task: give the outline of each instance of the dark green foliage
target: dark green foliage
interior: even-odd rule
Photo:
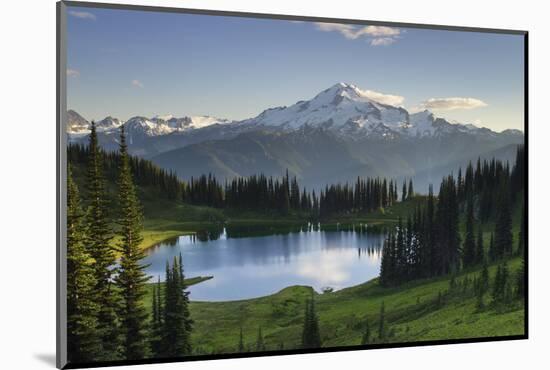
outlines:
[[[147,266],[142,264],[141,260],[145,258],[145,253],[139,246],[142,240],[141,234],[142,228],[142,218],[141,207],[137,198],[132,177],[124,131],[124,126],[121,126],[120,137],[120,156],[118,184],[118,196],[119,216],[117,221],[119,226],[119,233],[121,237],[118,247],[120,254],[118,273],[115,280],[116,285],[119,289],[122,300],[120,309],[121,331],[124,338],[123,344],[125,359],[141,359],[147,357],[149,353],[148,330],[148,313],[140,302],[146,293],[146,283],[149,279],[144,270]]]
[[[368,318],[365,323],[365,331],[362,338],[361,343],[362,345],[369,344],[371,341],[371,332],[369,323]]]
[[[525,181],[525,166],[526,164],[525,149],[523,145],[519,145],[517,149],[515,162],[511,172],[510,180],[510,184],[512,199],[514,201],[516,201],[521,193],[524,189]]]
[[[407,217],[406,227],[400,219],[395,229],[390,229],[384,242],[379,283],[384,286],[398,285],[409,280],[456,273],[461,266],[461,258],[463,267],[469,267],[482,263],[485,259],[482,225],[477,230],[477,241],[474,228],[477,203],[487,202],[485,210],[497,210],[487,215],[495,214],[496,220],[495,233],[491,235],[491,240],[488,250],[488,257],[491,262],[512,253],[511,212],[512,208],[509,183],[511,178],[508,166],[499,161],[478,161],[475,172],[470,162],[463,180],[461,170],[458,182],[451,175],[443,178],[436,202],[431,185],[425,204],[417,209]],[[459,225],[462,208],[465,221],[465,239],[461,249]],[[484,192],[493,194],[494,189],[501,189],[497,205],[494,197],[488,197],[483,201]],[[461,204],[461,198],[465,201],[465,205]]]
[[[407,198],[408,200],[407,195],[407,186],[406,181],[403,182],[402,191],[402,195],[401,193],[402,199],[400,200],[405,201]]]
[[[464,267],[469,267],[475,264],[477,255],[476,250],[476,246],[474,232],[474,205],[472,196],[468,196],[468,199],[466,209],[466,229],[465,238],[463,246],[463,263]]]
[[[494,282],[492,294],[493,304],[496,305],[507,303],[513,297],[511,297],[508,267],[506,261],[498,266],[497,271]]]
[[[357,179],[354,185],[344,184],[327,185],[320,195],[320,217],[325,218],[331,215],[335,214],[355,212],[368,212],[382,208],[388,207],[397,202],[397,192],[394,181],[390,179],[389,186],[387,179],[375,178]]]
[[[310,299],[306,300],[305,307],[304,321],[302,335],[302,348],[306,349],[317,348],[321,348],[321,340],[319,328],[319,321],[316,313],[314,299],[313,297]]]
[[[152,304],[152,309],[151,334],[150,343],[153,357],[160,357],[162,354],[162,343],[163,319],[163,313],[162,300],[161,289],[160,276],[156,285],[153,289]]]
[[[495,227],[495,232],[494,249],[496,254],[495,258],[502,258],[511,254],[512,252],[512,221],[510,201],[510,195],[508,186],[505,182],[502,186],[498,199],[497,210],[497,217]]]
[[[411,178],[409,181],[407,196],[407,200],[408,198],[409,200],[414,198],[414,195],[413,182]]]
[[[289,179],[287,171],[287,175],[281,179],[269,178],[262,174],[250,176],[246,178],[239,178],[233,179],[230,183],[225,185],[225,204],[228,208],[252,210],[273,210],[283,214],[288,214],[291,210],[300,211],[313,212],[314,208],[313,201],[318,202],[315,198],[315,194],[310,195],[304,187],[302,195],[296,178]]]
[[[478,233],[477,238],[476,245],[475,260],[476,264],[482,263],[485,259],[484,245],[483,240],[483,231],[481,227],[481,225],[478,229]]]
[[[516,279],[516,285],[515,289],[516,297],[520,299],[524,299],[525,297],[525,279],[526,275],[525,264],[525,260],[523,257],[521,267],[517,272]]]
[[[484,298],[485,293],[489,290],[489,277],[488,266],[486,260],[483,260],[483,267],[481,272],[479,276],[474,279],[474,291],[476,295],[477,301],[476,307],[480,310],[485,307]]]
[[[425,210],[417,209],[413,215],[408,217],[405,228],[400,217],[397,227],[389,232],[384,244],[382,255],[380,282],[383,286],[398,285],[411,279],[441,275],[454,271],[458,268],[459,246],[460,240],[458,226],[458,204],[454,180],[450,176],[442,182],[439,200],[436,208],[431,186]],[[472,235],[473,245],[472,250],[473,258],[475,258],[475,240]]]
[[[494,238],[494,233],[491,233],[489,246],[488,253],[490,262],[491,261],[495,261],[497,257],[497,253],[495,249]]]
[[[435,257],[436,275],[449,273],[457,270],[459,259],[459,252],[460,238],[458,226],[459,222],[459,212],[458,201],[456,191],[456,182],[452,176],[443,179],[440,189],[436,214],[435,219],[437,221]]]
[[[262,332],[261,325],[258,330],[258,333],[256,341],[255,350],[258,352],[265,351],[266,349]]]
[[[70,362],[87,362],[94,361],[101,354],[102,348],[98,328],[97,318],[99,307],[93,299],[93,290],[96,284],[92,262],[85,246],[86,238],[86,228],[83,221],[84,215],[80,202],[78,189],[72,178],[70,164],[68,168],[67,199],[67,346],[68,358]]]
[[[239,341],[237,349],[237,352],[242,353],[246,352],[245,351],[244,341],[243,336],[243,332],[242,327],[240,328]]]
[[[105,183],[103,172],[104,163],[98,144],[94,121],[92,123],[88,151],[87,186],[86,198],[89,203],[86,222],[89,227],[87,247],[90,255],[94,261],[94,272],[96,284],[94,291],[94,302],[99,306],[98,321],[103,350],[102,355],[98,360],[115,360],[121,358],[121,341],[117,311],[119,304],[119,296],[112,286],[111,278],[113,273],[112,268],[115,264],[115,258],[113,249],[110,244],[112,231],[108,223]]]
[[[163,320],[164,327],[162,333],[162,357],[173,357],[191,354],[192,349],[190,339],[193,321],[191,320],[189,312],[189,294],[186,290],[187,286],[185,285],[184,278],[182,259],[180,254],[179,259],[174,258],[172,266],[167,262],[166,271],[165,290]]]
[[[180,181],[174,172],[165,170],[158,167],[150,161],[134,156],[129,156],[129,162],[133,176],[134,183],[139,186],[155,188],[159,197],[172,200],[178,200],[185,199],[187,195],[185,190],[188,188],[184,182]],[[118,168],[120,160],[118,151],[106,152],[100,150],[99,155],[103,163],[105,178],[111,182],[116,182],[118,175]],[[85,166],[90,155],[90,147],[78,144],[69,144],[67,150],[69,163],[76,167]]]
[[[378,327],[378,339],[381,343],[386,337],[385,316],[385,306],[383,301],[380,308]]]
[[[525,220],[525,204],[523,204],[520,224],[520,228],[518,238],[518,248],[517,253],[521,256],[523,256],[525,251],[525,236],[526,228],[525,230],[526,225]]]
[[[484,293],[488,291],[490,282],[488,281],[490,280],[487,262],[484,259],[482,271],[481,273],[479,283],[480,281],[480,290]]]

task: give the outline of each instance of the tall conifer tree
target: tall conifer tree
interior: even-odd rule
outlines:
[[[190,339],[193,321],[191,320],[188,306],[189,302],[187,287],[184,280],[183,266],[181,254],[179,258],[174,257],[172,268],[167,261],[166,270],[165,295],[162,341],[163,356],[168,357],[187,355],[191,353],[192,349]]]
[[[157,283],[153,288],[153,292],[152,309],[153,315],[151,323],[151,347],[152,353],[154,357],[158,357],[162,356],[162,344],[161,337],[162,339],[163,322],[162,324],[163,314],[161,293],[161,289],[160,276]]]
[[[110,243],[112,231],[108,224],[107,205],[107,197],[105,188],[104,167],[102,153],[98,143],[95,123],[92,122],[88,148],[87,189],[86,198],[88,202],[87,223],[89,225],[88,242],[89,253],[94,261],[94,273],[96,282],[94,302],[99,306],[98,321],[103,348],[102,354],[97,360],[116,360],[121,358],[121,340],[117,310],[119,303],[119,295],[112,286],[112,277],[115,260],[114,250]]]
[[[84,214],[80,202],[78,189],[72,178],[71,168],[69,164],[67,177],[68,181],[67,186],[67,350],[69,362],[90,362],[96,360],[101,353],[102,349],[98,326],[97,318],[99,307],[93,299],[96,284],[92,262],[85,246],[86,238],[86,232],[83,218]]]
[[[366,344],[370,343],[371,337],[371,332],[369,322],[370,321],[366,320],[365,327],[365,331],[362,338],[361,344],[365,345]]]
[[[266,349],[262,332],[261,325],[258,330],[258,335],[257,337],[255,350],[258,352],[265,351]]]
[[[241,353],[245,352],[245,348],[244,344],[243,333],[242,326],[240,329],[239,337],[239,341],[237,350],[240,354]]]
[[[115,282],[121,293],[122,301],[120,314],[121,322],[121,330],[124,337],[123,345],[126,359],[142,359],[148,356],[149,352],[148,331],[148,314],[141,302],[146,293],[146,284],[149,278],[143,270],[148,266],[141,263],[146,255],[139,245],[142,240],[141,232],[142,228],[142,213],[133,182],[123,125],[120,130],[120,138],[119,147],[120,160],[118,171],[118,203],[120,210],[118,221],[120,228],[119,233],[121,237],[118,247],[121,256],[119,262],[119,270]]]
[[[502,185],[497,204],[497,217],[495,227],[495,250],[498,258],[502,258],[504,255],[508,255],[512,253],[512,223],[509,188],[506,183]]]
[[[477,264],[481,263],[485,260],[485,256],[483,238],[483,231],[480,224],[478,231],[478,232],[476,244],[476,256],[475,260]]]
[[[302,348],[308,349],[321,347],[321,341],[319,329],[319,323],[315,308],[314,300],[312,296],[311,299],[306,300],[304,320],[302,335]]]
[[[473,199],[473,195],[467,195],[466,220],[466,229],[465,238],[463,246],[463,261],[464,267],[468,267],[472,266],[475,262],[476,258],[476,248],[474,232],[474,212],[473,208],[474,206]]]

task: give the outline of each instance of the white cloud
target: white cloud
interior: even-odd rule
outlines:
[[[135,79],[131,81],[132,86],[140,88],[143,88],[144,87],[143,83],[136,79]]]
[[[80,72],[77,70],[68,68],[66,71],[67,76],[70,77],[78,77],[80,76]]]
[[[447,98],[431,98],[421,103],[419,109],[444,110],[469,109],[473,109],[487,106],[487,104],[481,100],[475,98],[467,97],[451,97]]]
[[[380,103],[389,105],[398,106],[402,105],[405,98],[403,96],[387,94],[371,90],[362,90],[361,92],[368,98]]]
[[[89,12],[83,11],[69,11],[69,14],[74,17],[82,19],[96,20],[96,16],[93,14]]]
[[[393,44],[400,37],[401,29],[384,26],[359,26],[347,24],[323,23],[315,23],[318,30],[326,32],[338,32],[348,39],[354,40],[362,37],[369,38],[371,46],[383,46]]]

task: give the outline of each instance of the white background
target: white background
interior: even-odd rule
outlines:
[[[0,98],[0,210],[1,214],[0,259],[1,282],[0,325],[0,367],[4,369],[37,369],[54,367],[55,349],[55,127],[55,0],[10,0],[2,2],[0,28]],[[284,0],[257,1],[251,0],[142,1],[126,0],[135,4],[361,19],[480,27],[522,29],[530,31],[530,127],[530,210],[529,214],[530,252],[530,340],[522,341],[334,353],[142,366],[131,369],[263,369],[306,368],[327,369],[406,368],[441,369],[490,369],[549,368],[550,334],[549,280],[546,266],[550,258],[550,245],[543,235],[548,224],[549,160],[548,73],[550,64],[548,47],[550,40],[547,9],[544,1],[501,1],[463,0],[455,1],[401,0],[373,1],[361,0],[316,1]]]

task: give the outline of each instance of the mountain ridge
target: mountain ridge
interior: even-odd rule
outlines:
[[[105,150],[116,150],[118,146],[118,129],[122,123],[126,125],[130,153],[153,161],[164,168],[176,171],[184,179],[210,172],[222,180],[261,172],[278,176],[284,174],[287,169],[309,186],[319,186],[332,179],[351,182],[355,176],[385,176],[398,178],[430,173],[429,168],[448,168],[450,164],[508,146],[523,143],[525,137],[521,131],[510,129],[498,132],[471,124],[452,123],[427,110],[411,113],[402,107],[379,102],[353,84],[338,83],[316,94],[312,99],[299,101],[289,106],[268,108],[255,117],[239,121],[232,121],[205,116],[175,118],[170,115],[147,117],[135,116],[125,122],[109,116],[97,123],[99,141]],[[71,141],[83,141],[86,136],[86,120],[76,112],[68,111],[68,127],[77,133],[68,135]]]

